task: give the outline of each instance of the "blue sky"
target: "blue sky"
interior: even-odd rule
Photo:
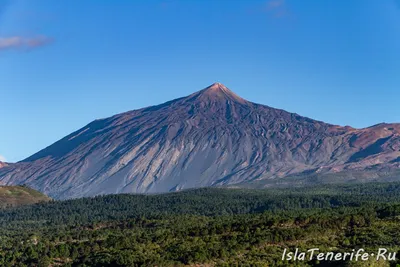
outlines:
[[[222,83],[244,98],[335,124],[365,127],[381,122],[400,122],[400,0],[274,0],[268,1],[212,0],[167,0],[163,1],[141,0],[93,0],[71,1],[37,0],[0,0],[0,111],[1,117],[0,156],[11,162],[21,160],[95,119],[146,106],[161,103],[199,90],[217,81]]]

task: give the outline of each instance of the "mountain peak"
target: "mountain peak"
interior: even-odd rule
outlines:
[[[216,82],[211,85],[200,91],[194,94],[198,99],[203,100],[213,101],[222,100],[228,100],[241,103],[246,103],[247,101],[234,93],[224,85],[222,83]]]
[[[204,89],[205,90],[209,92],[215,92],[213,93],[222,92],[229,93],[233,93],[233,92],[229,90],[226,86],[221,83],[217,82],[216,82]]]
[[[214,83],[208,87],[207,88],[213,89],[217,89],[226,88],[226,86],[221,83],[217,82]]]

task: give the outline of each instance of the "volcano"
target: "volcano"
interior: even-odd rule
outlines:
[[[24,160],[0,169],[0,185],[26,184],[56,199],[64,199],[118,193],[154,193],[176,191],[189,188],[212,186],[238,186],[255,184],[263,186],[310,183],[339,181],[343,182],[373,180],[397,179],[400,166],[400,124],[381,124],[362,129],[333,125],[267,106],[250,102],[237,95],[220,83],[216,83],[193,94],[158,105],[127,112],[93,122]]]

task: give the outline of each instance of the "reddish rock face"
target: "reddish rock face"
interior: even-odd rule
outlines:
[[[1,169],[0,174],[0,184],[27,184],[53,197],[61,199],[111,193],[121,193],[136,192],[144,193],[163,192],[206,186],[243,184],[256,180],[270,181],[298,174],[352,173],[354,171],[366,171],[364,177],[376,178],[377,173],[383,171],[389,174],[399,169],[400,160],[400,124],[380,124],[366,129],[355,129],[349,126],[343,127],[329,124],[277,109],[247,101],[238,96],[220,83],[216,83],[198,92],[160,105],[119,114],[112,117],[95,121],[21,162]]]
[[[0,161],[0,168],[2,168],[8,166],[6,163]]]

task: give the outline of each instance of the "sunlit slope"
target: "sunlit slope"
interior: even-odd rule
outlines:
[[[32,204],[44,201],[49,201],[50,198],[39,192],[27,187],[23,186],[0,186],[0,209],[9,206],[16,206]]]

